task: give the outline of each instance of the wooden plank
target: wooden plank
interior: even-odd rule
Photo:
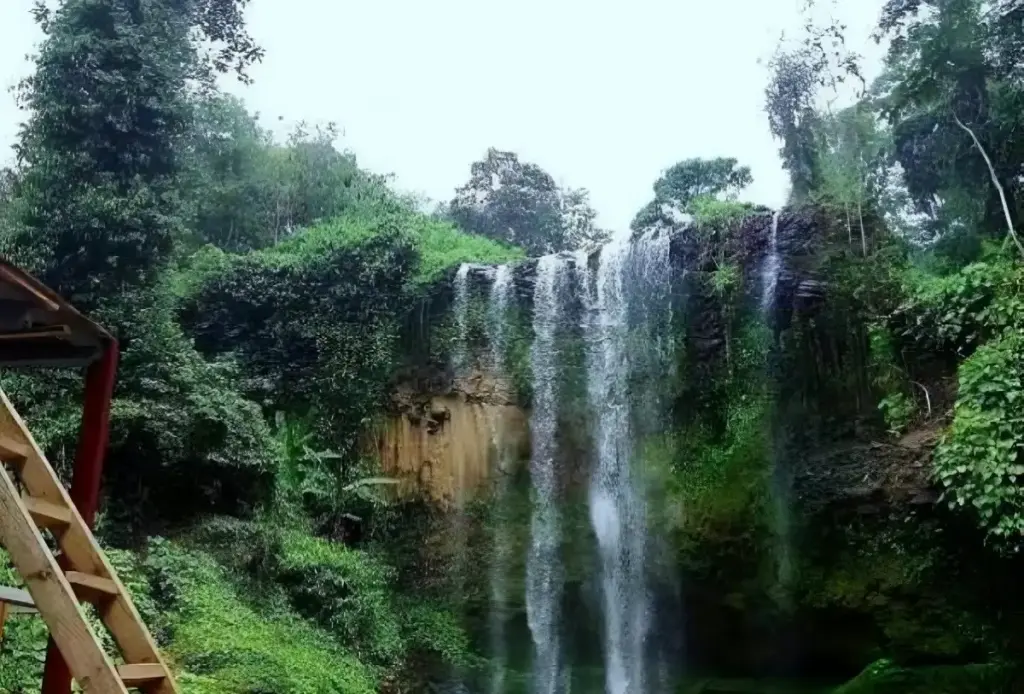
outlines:
[[[38,527],[42,529],[49,529],[57,531],[67,528],[72,523],[72,515],[69,508],[41,499],[30,497],[24,497],[23,503]]]
[[[56,301],[13,272],[7,267],[0,265],[0,276],[7,282],[15,285],[22,290],[31,295],[49,311],[54,312],[60,310],[60,304]]]
[[[127,688],[136,688],[155,683],[166,678],[167,674],[163,666],[157,663],[147,663],[143,664],[129,664],[118,666],[117,671],[122,681]]]
[[[23,421],[11,404],[5,393],[0,389],[0,434],[28,446],[29,454],[21,472],[21,480],[31,495],[68,508],[73,521],[57,539],[70,570],[111,580],[117,587],[117,596],[102,606],[100,617],[115,640],[126,662],[133,663],[158,663],[167,668],[157,647],[129,595],[71,501],[66,489],[62,485]],[[146,689],[152,694],[181,694],[174,677],[168,677]]]
[[[60,325],[43,329],[27,330],[5,333],[0,333],[0,342],[16,340],[36,340],[46,338],[53,338],[68,339],[71,334],[71,330],[68,326]]]
[[[0,640],[2,642],[4,633],[5,625],[7,620],[8,612],[8,604],[5,602],[0,602]]]
[[[42,537],[21,502],[20,496],[6,471],[0,468],[0,542],[7,551],[16,569],[21,575],[53,638],[65,659],[73,676],[84,690],[98,692],[121,694],[127,691],[117,675],[113,665],[101,649],[95,635],[81,612],[68,583],[53,557],[46,548]]]
[[[22,443],[12,438],[4,436],[0,436],[0,460],[7,462],[24,462],[30,453],[30,448]]]
[[[35,605],[30,594],[25,591],[15,588],[0,586],[0,603],[5,603],[10,607],[16,608],[11,612],[17,612],[21,613],[26,612],[36,612]]]
[[[75,571],[66,571],[66,578],[76,595],[82,600],[98,604],[115,597],[119,594],[118,586],[110,579]]]

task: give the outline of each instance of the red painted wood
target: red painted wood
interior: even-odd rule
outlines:
[[[86,375],[83,411],[70,495],[87,526],[92,528],[98,507],[103,465],[109,438],[109,420],[118,360],[118,344],[112,339],[99,359],[88,367]],[[42,694],[71,694],[72,677],[58,649],[51,638],[48,647],[42,685]]]

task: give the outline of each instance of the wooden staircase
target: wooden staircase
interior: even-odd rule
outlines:
[[[180,694],[177,685],[125,589],[51,467],[5,394],[0,390],[0,544],[8,552],[78,685],[89,694],[120,694],[134,688],[150,694]],[[84,603],[91,603],[121,652],[118,665],[105,652],[81,609]],[[60,551],[60,560],[53,555],[43,535],[43,530],[52,535]]]

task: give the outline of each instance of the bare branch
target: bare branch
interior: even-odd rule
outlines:
[[[955,112],[953,112],[953,117],[958,126],[965,131],[969,135],[981,154],[989,170],[991,179],[999,194],[1007,225],[1008,234],[1013,240],[1022,256],[1024,258],[1024,246],[1015,232],[1004,189],[999,180],[990,158],[977,137],[973,131],[959,119]]]
[[[927,388],[922,384],[916,381],[912,381],[912,383],[922,389],[925,395],[926,400],[927,412],[927,416],[930,417],[932,413],[932,406],[929,392]]]

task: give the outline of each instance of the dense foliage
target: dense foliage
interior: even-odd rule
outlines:
[[[550,174],[534,164],[520,161],[516,153],[489,149],[485,159],[471,165],[471,179],[456,191],[456,197],[448,204],[448,215],[468,231],[523,247],[532,255],[541,255],[557,251],[573,249],[595,244],[607,238],[607,233],[595,226],[596,213],[589,205],[589,193],[584,189],[560,189]]]
[[[454,587],[453,561],[471,573],[495,541],[482,516],[517,527],[506,540],[524,544],[530,501],[522,483],[499,508],[472,506],[455,533],[439,509],[395,501],[368,443],[401,377],[446,370],[453,337],[451,279],[460,263],[493,263],[596,245],[606,239],[586,190],[559,186],[548,172],[511,152],[489,149],[451,200],[429,215],[338,147],[336,126],[301,124],[282,142],[243,105],[216,88],[217,73],[238,74],[263,56],[242,23],[245,0],[67,0],[34,13],[45,34],[33,74],[16,89],[27,115],[13,167],[0,172],[0,249],[111,330],[122,349],[99,534],[189,693],[423,692],[482,666],[474,633],[485,580]],[[983,624],[970,613],[987,594],[957,604],[938,598],[944,571],[984,573],[993,557],[1019,552],[1024,528],[1024,254],[1017,231],[1024,194],[1023,3],[1013,0],[888,0],[877,29],[889,48],[880,77],[866,85],[839,25],[809,26],[797,46],[783,46],[771,62],[765,114],[792,183],[790,207],[781,217],[738,200],[753,174],[735,158],[685,159],[663,171],[631,226],[634,232],[675,233],[672,253],[688,264],[683,290],[664,338],[676,360],[670,372],[633,385],[665,396],[671,425],[636,422],[658,549],[654,591],[682,567],[694,604],[728,620],[745,609],[800,625],[801,609],[839,614],[869,633],[859,657],[883,648],[929,665],[879,662],[841,692],[950,691],[1003,687],[1007,668],[930,665],[1015,656],[1019,638],[992,635],[1014,617],[1014,607]],[[817,522],[813,488],[802,497],[806,518],[789,517],[791,489],[813,451],[835,446],[845,457],[827,473],[854,477],[851,505],[870,504],[924,467],[960,527],[914,510],[892,520],[925,539],[853,519],[839,531]],[[81,374],[4,373],[3,383],[61,473],[68,473],[78,425]],[[37,619],[11,622],[0,645],[0,692],[37,688],[46,635]],[[505,323],[505,363],[519,405],[530,402],[530,314],[519,296]],[[590,589],[593,542],[583,503],[573,497],[565,514],[568,577],[583,596]],[[582,392],[585,352],[578,314],[561,324],[565,401]],[[762,273],[771,242],[787,253],[778,302],[766,302]],[[477,296],[467,309],[466,342],[483,346],[492,317]],[[581,408],[565,407],[566,448],[587,456]],[[865,446],[896,459],[881,482],[862,466]],[[855,103],[833,109],[833,89],[855,84]],[[799,531],[818,541],[805,557],[788,554]],[[0,558],[0,584],[17,583],[6,559]],[[912,465],[899,456],[928,448]],[[782,217],[784,238],[767,241]]]
[[[68,0],[35,15],[45,33],[33,73],[17,90],[28,117],[19,137],[16,165],[0,175],[0,249],[112,331],[122,348],[99,533],[158,639],[171,655],[187,692],[371,692],[439,679],[470,660],[470,643],[442,593],[405,595],[400,570],[377,547],[394,536],[384,480],[366,454],[366,435],[387,404],[388,388],[403,359],[402,333],[459,263],[501,261],[522,256],[520,248],[470,234],[422,212],[336,146],[336,127],[300,125],[281,143],[238,100],[218,92],[213,78],[221,71],[238,73],[263,55],[243,28],[244,0]],[[3,384],[60,471],[67,474],[78,431],[81,373],[5,373]],[[8,624],[0,656],[0,690],[23,691],[38,688],[46,631],[37,619]],[[566,194],[567,220],[579,206],[581,229],[594,220],[583,192]],[[18,584],[5,559],[0,564],[3,584]]]
[[[844,27],[835,23],[821,28],[810,22],[802,42],[779,50],[767,94],[767,110],[793,183],[793,201],[814,203],[824,216],[834,299],[843,301],[860,326],[855,333],[868,347],[871,378],[883,416],[896,433],[916,421],[949,426],[936,454],[934,470],[950,505],[972,513],[998,546],[1017,550],[1021,538],[1020,475],[1024,447],[1019,437],[1021,286],[1022,249],[1017,233],[1021,179],[1020,94],[1018,4],[992,6],[975,0],[887,1],[876,34],[889,45],[882,73],[870,86],[862,81],[857,58],[844,47]],[[838,111],[820,106],[840,83],[861,84],[855,104]],[[952,370],[957,378],[955,402],[945,422],[943,410],[955,398],[946,395]]]

